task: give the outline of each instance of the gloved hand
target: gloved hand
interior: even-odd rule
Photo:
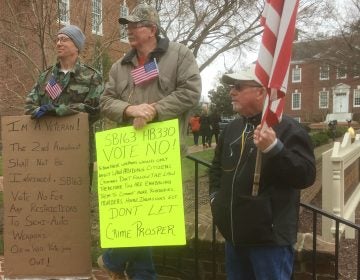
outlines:
[[[34,119],[38,119],[45,115],[46,114],[55,110],[55,109],[54,105],[50,104],[43,104],[45,105],[41,105],[38,109],[34,111],[31,118]]]

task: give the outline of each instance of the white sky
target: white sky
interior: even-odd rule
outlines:
[[[211,65],[206,68],[201,72],[202,82],[202,94],[201,101],[209,101],[208,96],[208,91],[216,88],[219,79],[223,74],[227,72],[224,65],[224,57],[220,57],[214,61]],[[233,58],[231,54],[226,55],[225,59],[225,63],[227,67],[231,66],[234,71],[240,71],[243,67],[248,65],[257,59],[258,53],[248,53],[245,58],[234,65],[232,63]]]

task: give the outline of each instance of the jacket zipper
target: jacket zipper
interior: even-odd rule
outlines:
[[[231,222],[230,220],[231,231],[231,235],[232,243],[235,244],[234,233],[233,213],[234,194],[235,181],[237,173],[237,171],[240,165],[242,157],[240,156],[234,173],[232,181],[231,192],[230,211],[230,216]],[[250,154],[251,154],[254,149],[252,146],[244,159],[244,163],[248,158]]]

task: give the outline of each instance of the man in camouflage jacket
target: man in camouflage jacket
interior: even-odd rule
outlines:
[[[79,57],[79,52],[83,49],[85,41],[85,37],[82,31],[76,26],[72,25],[68,25],[59,30],[56,40],[56,46],[58,62],[54,65],[43,72],[40,76],[37,82],[26,98],[25,110],[25,114],[32,115],[32,118],[38,119],[45,115],[51,115],[60,117],[84,112],[88,114],[90,127],[100,117],[99,99],[104,89],[102,77],[96,70],[80,62]],[[94,158],[94,134],[92,129],[90,129],[90,183],[91,183]]]
[[[45,115],[50,115],[63,116],[75,114],[79,112],[84,112],[89,114],[90,125],[99,118],[99,98],[103,91],[103,84],[101,75],[94,69],[80,62],[79,57],[79,53],[83,48],[85,41],[85,36],[79,28],[73,25],[69,25],[59,30],[56,40],[56,47],[58,54],[58,63],[44,71],[40,76],[36,84],[26,98],[25,114],[31,114],[33,118],[39,118]],[[49,94],[49,84],[56,83],[51,86],[54,88],[55,93]]]

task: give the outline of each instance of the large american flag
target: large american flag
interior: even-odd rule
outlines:
[[[131,71],[131,75],[133,79],[135,85],[143,84],[145,82],[153,79],[157,77],[158,77],[159,73],[157,64],[155,58],[154,60],[150,62]]]
[[[47,84],[45,88],[45,89],[49,95],[53,100],[55,99],[61,94],[62,90],[61,86],[57,83],[55,77],[52,75]]]
[[[292,46],[294,35],[296,18],[299,2],[299,0],[267,0],[261,21],[264,27],[261,46],[259,52],[258,58],[255,69],[255,74],[265,88],[266,87],[268,92],[263,111],[262,120],[262,125],[270,127],[281,121],[285,101],[284,98],[287,88],[289,70]]]

